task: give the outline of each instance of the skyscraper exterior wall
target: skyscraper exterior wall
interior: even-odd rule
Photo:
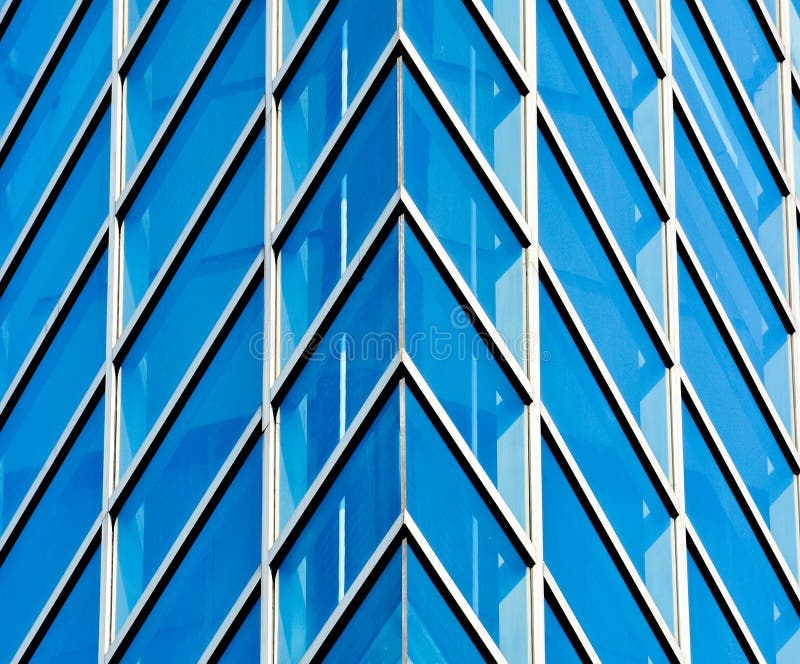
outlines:
[[[0,662],[535,662],[800,662],[800,336],[800,197],[800,0],[7,0],[0,4]]]

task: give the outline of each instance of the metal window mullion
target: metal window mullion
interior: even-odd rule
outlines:
[[[577,57],[597,97],[616,133],[621,144],[659,216],[663,221],[669,217],[670,209],[660,183],[656,178],[648,161],[639,143],[621,109],[575,18],[565,0],[549,0],[567,39],[574,48]]]
[[[660,322],[602,212],[558,129],[543,100],[538,98],[538,124],[573,193],[591,225],[611,265],[621,282],[657,351],[666,365],[671,366],[675,364],[673,345],[666,335]]]
[[[5,32],[22,0],[6,0],[0,8],[0,40],[4,36]]]
[[[106,219],[99,229],[75,272],[70,279],[13,379],[0,400],[0,428],[5,424],[55,339],[58,332],[73,309],[107,245],[107,237],[108,223]]]
[[[710,418],[695,389],[685,373],[682,377],[682,391],[686,405],[698,426],[704,441],[725,479],[726,484],[743,513],[773,570],[796,611],[800,612],[800,586],[755,502],[748,488]]]
[[[684,658],[671,630],[659,609],[608,518],[597,499],[550,415],[543,405],[542,410],[542,421],[549,447],[556,458],[565,476],[593,527],[637,604],[641,608],[643,616],[654,631],[654,635],[664,648],[667,658],[674,662],[682,662]]]
[[[792,332],[797,329],[797,322],[783,291],[765,258],[749,224],[746,220],[732,191],[729,186],[676,81],[672,80],[673,104],[676,114],[680,116],[681,123],[703,168],[707,175],[726,212],[767,293],[784,325]]]
[[[625,399],[596,347],[559,279],[540,247],[539,254],[539,271],[542,282],[547,289],[575,345],[596,381],[638,459],[669,514],[673,517],[678,514],[678,502],[672,486],[631,411]]]
[[[659,79],[663,79],[667,75],[668,69],[667,62],[661,50],[655,37],[653,36],[637,0],[620,0],[624,10],[638,38],[641,43],[646,55],[650,61],[656,75]],[[660,22],[663,30],[665,23],[663,19]],[[663,6],[666,0],[662,0],[660,5]]]
[[[543,574],[545,591],[551,609],[556,616],[567,637],[581,660],[590,664],[602,664],[600,659],[571,608],[549,569],[545,565]]]
[[[70,593],[78,582],[100,543],[100,536],[103,517],[101,513],[95,520],[61,578],[21,644],[12,660],[12,664],[19,664],[30,660],[36,649],[57,616],[59,611],[68,599]]]
[[[35,106],[44,91],[49,80],[78,29],[91,3],[91,0],[75,0],[71,9],[26,91],[25,95],[19,104],[7,127],[0,137],[0,166],[4,163]]]
[[[789,41],[782,39],[780,32],[783,32],[783,28],[774,24],[771,16],[763,1],[765,0],[748,0],[751,6],[759,25],[764,33],[775,56],[779,63],[789,59],[787,56],[788,50],[785,46]],[[779,21],[782,21],[788,28],[788,14],[780,11],[789,8],[785,5],[781,5],[779,12]],[[782,0],[777,0],[780,5]]]
[[[128,178],[116,205],[116,213],[120,218],[125,216],[135,198],[155,167],[178,127],[225,48],[249,5],[250,0],[231,0],[231,5],[188,77],[181,90],[138,163],[133,173]]]
[[[246,460],[260,434],[261,428],[261,410],[259,406],[206,491],[145,588],[124,623],[119,630],[105,657],[106,663],[118,661],[122,656],[171,580],[235,479],[238,472]]]
[[[251,114],[244,128],[232,147],[171,249],[131,316],[113,348],[114,359],[126,354],[158,305],[161,297],[178,272],[183,262],[199,237],[231,182],[237,176],[239,168],[254,144],[258,134],[263,126],[264,110],[263,98]]]
[[[118,59],[117,70],[121,78],[125,78],[158,22],[164,10],[169,5],[169,0],[150,0],[150,1],[132,35],[126,40],[127,27],[122,19],[120,38],[120,54]],[[125,3],[126,10],[128,0],[118,0]]]

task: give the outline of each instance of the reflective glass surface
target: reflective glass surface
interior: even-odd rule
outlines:
[[[667,476],[670,470],[667,413],[667,374],[665,366],[600,241],[569,185],[546,141],[540,136],[538,151],[539,241],[559,279],[652,449]]]
[[[228,8],[231,0],[171,0],[166,6],[128,73],[124,81],[126,115],[125,152],[126,176],[130,177],[177,97],[184,84]]]
[[[245,618],[228,644],[219,660],[219,664],[241,664],[245,662],[259,662],[261,627],[261,608],[259,600],[248,612]]]
[[[107,281],[108,267],[104,253],[91,273],[23,392],[0,429],[0,531],[6,527],[74,413],[90,384],[102,366],[105,356]]]
[[[252,2],[237,26],[169,143],[124,216],[123,234],[122,323],[126,324],[167,257],[174,244],[264,92],[264,3]]]
[[[792,474],[778,444],[741,373],[734,361],[682,261],[679,263],[680,335],[682,363],[708,414],[776,541],[793,570],[797,568],[795,530],[796,510],[793,495]]]
[[[554,662],[561,664],[580,664],[582,661],[576,652],[565,631],[555,614],[548,601],[545,601],[545,656],[547,661]]]
[[[0,165],[0,263],[5,259],[18,234],[24,226],[79,128],[83,122],[109,73],[111,16],[111,0],[93,0],[48,81],[46,86],[7,155]]]
[[[187,370],[261,249],[263,241],[263,155],[258,140],[219,201],[169,283],[123,361],[120,371],[120,474],[124,472]]]
[[[723,175],[731,189],[745,219],[752,230],[778,282],[785,288],[786,284],[782,210],[782,200],[780,192],[730,91],[705,41],[685,0],[676,0],[672,4],[672,46],[675,78]],[[727,8],[731,3],[725,2],[721,5]]]
[[[263,289],[258,289],[223,343],[159,446],[153,457],[120,510],[116,522],[117,553],[116,558],[116,627],[122,625],[180,531],[240,437],[261,401],[262,359],[255,355],[253,341],[259,337],[263,324]]]
[[[671,520],[624,431],[561,318],[547,290],[540,289],[541,380],[543,402],[573,456],[668,624],[672,624],[673,613]]]
[[[108,179],[110,120],[107,114],[97,128],[7,285],[0,294],[0,391],[4,392],[13,379],[84,256],[108,212]]]
[[[217,631],[245,585],[260,563],[261,529],[261,477],[262,455],[260,442],[252,449],[178,568],[156,601],[152,610],[121,658],[121,662],[142,664],[185,661],[196,661]]]
[[[15,652],[46,603],[101,510],[102,504],[102,488],[104,403],[102,399],[93,409],[88,420],[73,442],[72,447],[36,506],[18,538],[0,564],[0,619],[3,637],[0,641],[0,661],[11,661]],[[96,604],[96,596],[91,601]]]
[[[792,106],[793,132],[792,136],[793,140],[793,153],[796,164],[800,158],[800,103],[793,93],[792,98],[793,102]],[[795,192],[800,192],[800,169],[795,169],[795,173],[794,182]],[[800,19],[798,19],[798,29],[797,34],[800,35]]]
[[[127,0],[125,10],[127,26],[127,33],[128,37],[132,36],[138,27],[142,18],[153,0]]]
[[[767,662],[787,662],[800,660],[800,617],[782,587],[747,519],[726,481],[692,417],[684,407],[683,428],[685,467],[685,485],[687,513],[702,540],[709,555],[750,630]],[[792,504],[791,489],[787,488],[781,501]],[[719,662],[719,639],[714,639],[714,651]],[[706,615],[695,611],[693,621]]]
[[[548,2],[537,2],[537,59],[539,92],[545,103],[625,256],[630,264],[658,318],[664,321],[663,255],[662,224],[638,174],[628,156]]]
[[[790,40],[791,48],[791,60],[795,68],[800,70],[800,38],[797,37],[800,35],[800,0],[790,0],[789,5],[789,18],[791,38]]]

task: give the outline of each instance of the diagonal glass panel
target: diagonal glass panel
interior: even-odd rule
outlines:
[[[260,642],[261,630],[261,604],[259,599],[248,612],[242,623],[240,624],[231,640],[228,644],[219,660],[219,664],[240,664],[244,662],[255,662],[259,661],[261,646]]]
[[[115,616],[117,629],[122,625],[184,525],[238,440],[261,401],[262,358],[254,354],[254,341],[260,337],[263,326],[263,288],[258,288],[253,295],[162,441],[141,477],[119,511],[116,521],[116,537]]]
[[[264,172],[262,142],[257,140],[220,199],[124,358],[120,370],[120,430],[119,475],[124,473],[180,381],[263,246],[263,202]]]
[[[126,34],[128,39],[132,36],[138,27],[142,19],[152,2],[152,0],[126,0],[125,14]]]
[[[546,661],[557,662],[560,664],[581,664],[582,660],[576,651],[565,631],[560,621],[557,617],[551,606],[549,601],[545,601],[545,655]]]
[[[7,155],[0,165],[0,264],[5,260],[19,232],[24,226],[79,128],[82,124],[108,75],[111,52],[111,0],[94,0],[86,11],[78,28],[51,75],[45,88]]]

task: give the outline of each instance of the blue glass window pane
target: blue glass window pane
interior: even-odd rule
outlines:
[[[51,664],[55,662],[85,662],[96,661],[98,654],[98,633],[100,605],[100,550],[95,552],[52,623],[30,660],[34,664]]]
[[[397,353],[398,337],[398,245],[397,232],[393,231],[367,269],[364,275],[282,402],[278,413],[280,438],[280,525],[286,522],[373,388],[385,368]]]
[[[672,558],[671,520],[625,433],[560,316],[548,292],[542,287],[540,294],[541,376],[543,402],[639,573],[668,624],[673,623]]]
[[[125,154],[126,176],[130,177],[173,104],[177,96],[228,8],[229,0],[173,0],[168,3],[125,78],[125,98],[126,120]]]
[[[138,27],[141,20],[152,1],[153,0],[127,0],[125,8],[127,23],[127,33],[128,37],[132,36]]]
[[[634,0],[639,7],[654,38],[657,39],[659,34],[658,5],[658,0]]]
[[[614,235],[659,319],[663,325],[664,308],[662,224],[638,174],[623,147],[610,121],[548,2],[537,2],[537,54],[539,91]]]
[[[262,143],[257,141],[219,201],[123,361],[120,371],[121,416],[120,429],[120,475],[124,472],[223,311],[263,245],[263,196],[264,176]]]
[[[393,663],[402,661],[402,554],[396,552],[348,623],[324,659],[327,664],[375,663],[380,662]]]
[[[800,619],[777,578],[773,569],[695,423],[693,418],[684,408],[683,423],[686,498],[687,512],[715,566],[767,661],[778,662],[800,661]],[[781,500],[792,505],[792,489],[788,486]],[[718,646],[719,640],[714,639],[714,652],[719,653]]]
[[[521,524],[526,524],[525,431],[523,403],[481,338],[410,229],[405,235],[405,292],[415,295],[407,300],[405,337],[407,351],[458,430],[504,498]]]
[[[791,396],[789,358],[789,336],[715,190],[709,176],[703,168],[678,118],[675,121],[677,216],[697,256],[725,309],[747,353],[785,424],[791,430]]]
[[[397,115],[397,77],[393,70],[385,82],[305,209],[284,245],[280,248],[281,326],[280,352],[283,365],[330,294],[398,186]]]
[[[283,95],[280,104],[282,143],[281,155],[282,209],[285,209],[369,73],[394,30],[396,19],[396,8],[394,3],[383,0],[340,0]]]
[[[546,600],[545,605],[545,657],[546,661],[555,662],[562,664],[581,664],[582,661],[576,652],[565,631],[550,605]]]
[[[127,324],[174,244],[253,111],[264,92],[264,2],[252,2],[248,8],[161,156],[127,212],[124,221],[122,304],[122,324]]]
[[[96,265],[19,399],[0,429],[0,531],[7,526],[33,481],[55,445],[105,360],[106,338],[107,263],[105,252]]]
[[[800,1],[796,0],[790,0],[789,7],[790,12],[791,54],[792,64],[800,71]]]
[[[634,133],[657,179],[661,178],[660,124],[658,79],[639,39],[619,0],[604,0],[589,2],[582,0],[570,0],[570,7],[591,50],[622,111]]]
[[[278,661],[295,662],[300,660],[400,513],[400,417],[398,396],[395,391],[331,487],[281,565],[277,573],[278,603]]]
[[[748,0],[704,0],[704,6],[743,86],[776,152],[780,155],[780,112],[778,70],[778,62],[764,31],[756,16],[753,7]],[[766,0],[764,5],[769,5],[770,1]]]
[[[674,76],[747,222],[751,228],[778,282],[786,287],[782,207],[781,194],[729,89],[703,37],[685,0],[676,0],[672,4],[673,30]]]
[[[667,373],[664,364],[602,245],[553,155],[547,142],[540,136],[538,153],[539,239],[542,247],[617,385],[666,474],[670,473],[667,413]]]
[[[0,641],[0,661],[10,661],[58,583],[101,510],[102,504],[104,421],[104,406],[101,400],[76,438],[71,449],[5,559],[0,562],[0,619],[4,636]]]
[[[23,3],[19,3],[5,29],[0,36],[0,136],[4,133],[18,106],[26,93],[54,40],[61,28],[73,4],[72,0],[29,0]]]
[[[526,567],[504,532],[412,394],[406,392],[406,461],[408,510],[435,553],[504,655],[508,662],[528,662],[528,652]],[[421,602],[417,607],[422,625],[430,620],[430,607]],[[420,633],[419,646],[425,650],[425,641]]]
[[[452,260],[511,350],[521,362],[525,350],[523,340],[523,273],[522,248],[503,216],[428,102],[418,85],[408,71],[403,70],[403,94],[404,186]]]
[[[261,613],[260,600],[250,609],[219,660],[219,664],[242,664],[246,662],[258,662],[260,654],[260,627]]]
[[[680,344],[683,366],[718,433],[791,568],[797,570],[797,557],[794,527],[796,516],[794,501],[792,497],[793,476],[775,438],[684,265],[680,260],[679,271]]]
[[[701,664],[711,664],[722,661],[732,664],[739,663],[743,664],[748,661],[732,630],[701,573],[691,553],[688,557],[689,610],[691,634],[697,635],[691,641],[691,651],[692,661]]]
[[[41,95],[4,161],[0,165],[0,263],[5,259],[17,235],[27,221],[34,208],[109,74],[111,57],[111,0],[94,0],[88,9]]]
[[[633,664],[666,664],[667,658],[649,625],[547,445],[542,442],[543,505],[545,559],[550,570],[601,660],[609,662],[629,662]]]
[[[0,297],[0,390],[4,392],[13,379],[82,259],[108,213],[110,120],[107,114],[97,128],[14,273]]]
[[[408,662],[449,662],[453,664],[476,664],[486,661],[477,650],[474,644],[454,615],[413,552],[409,550],[407,559],[408,609]],[[524,625],[526,620],[523,612],[512,617]],[[524,631],[519,636],[523,642],[528,638]],[[523,658],[521,661],[527,661],[522,651]]]
[[[281,25],[282,55],[284,59],[288,55],[319,2],[319,0],[282,0],[280,13],[282,21]]]
[[[261,401],[262,361],[252,353],[252,341],[258,337],[263,327],[263,289],[258,288],[173,424],[119,512],[116,525],[117,550],[116,561],[116,626],[121,626],[152,577],[183,526],[238,440]]]
[[[504,67],[461,0],[406,0],[403,4],[403,27],[465,126],[517,205],[521,207],[522,163],[522,125],[521,96]]]
[[[178,568],[122,657],[121,662],[142,664],[197,661],[235,602],[241,591],[260,563],[261,529],[261,478],[262,456],[260,443],[255,445]]]
[[[796,163],[800,160],[800,103],[794,93],[792,96],[793,104],[792,108],[793,128],[793,155]],[[800,169],[795,169],[794,185],[796,193],[800,193]],[[797,42],[800,44],[800,17],[798,17],[798,23],[797,30],[798,38]],[[798,45],[798,50],[800,50],[800,45]],[[796,66],[800,69],[800,65]]]

